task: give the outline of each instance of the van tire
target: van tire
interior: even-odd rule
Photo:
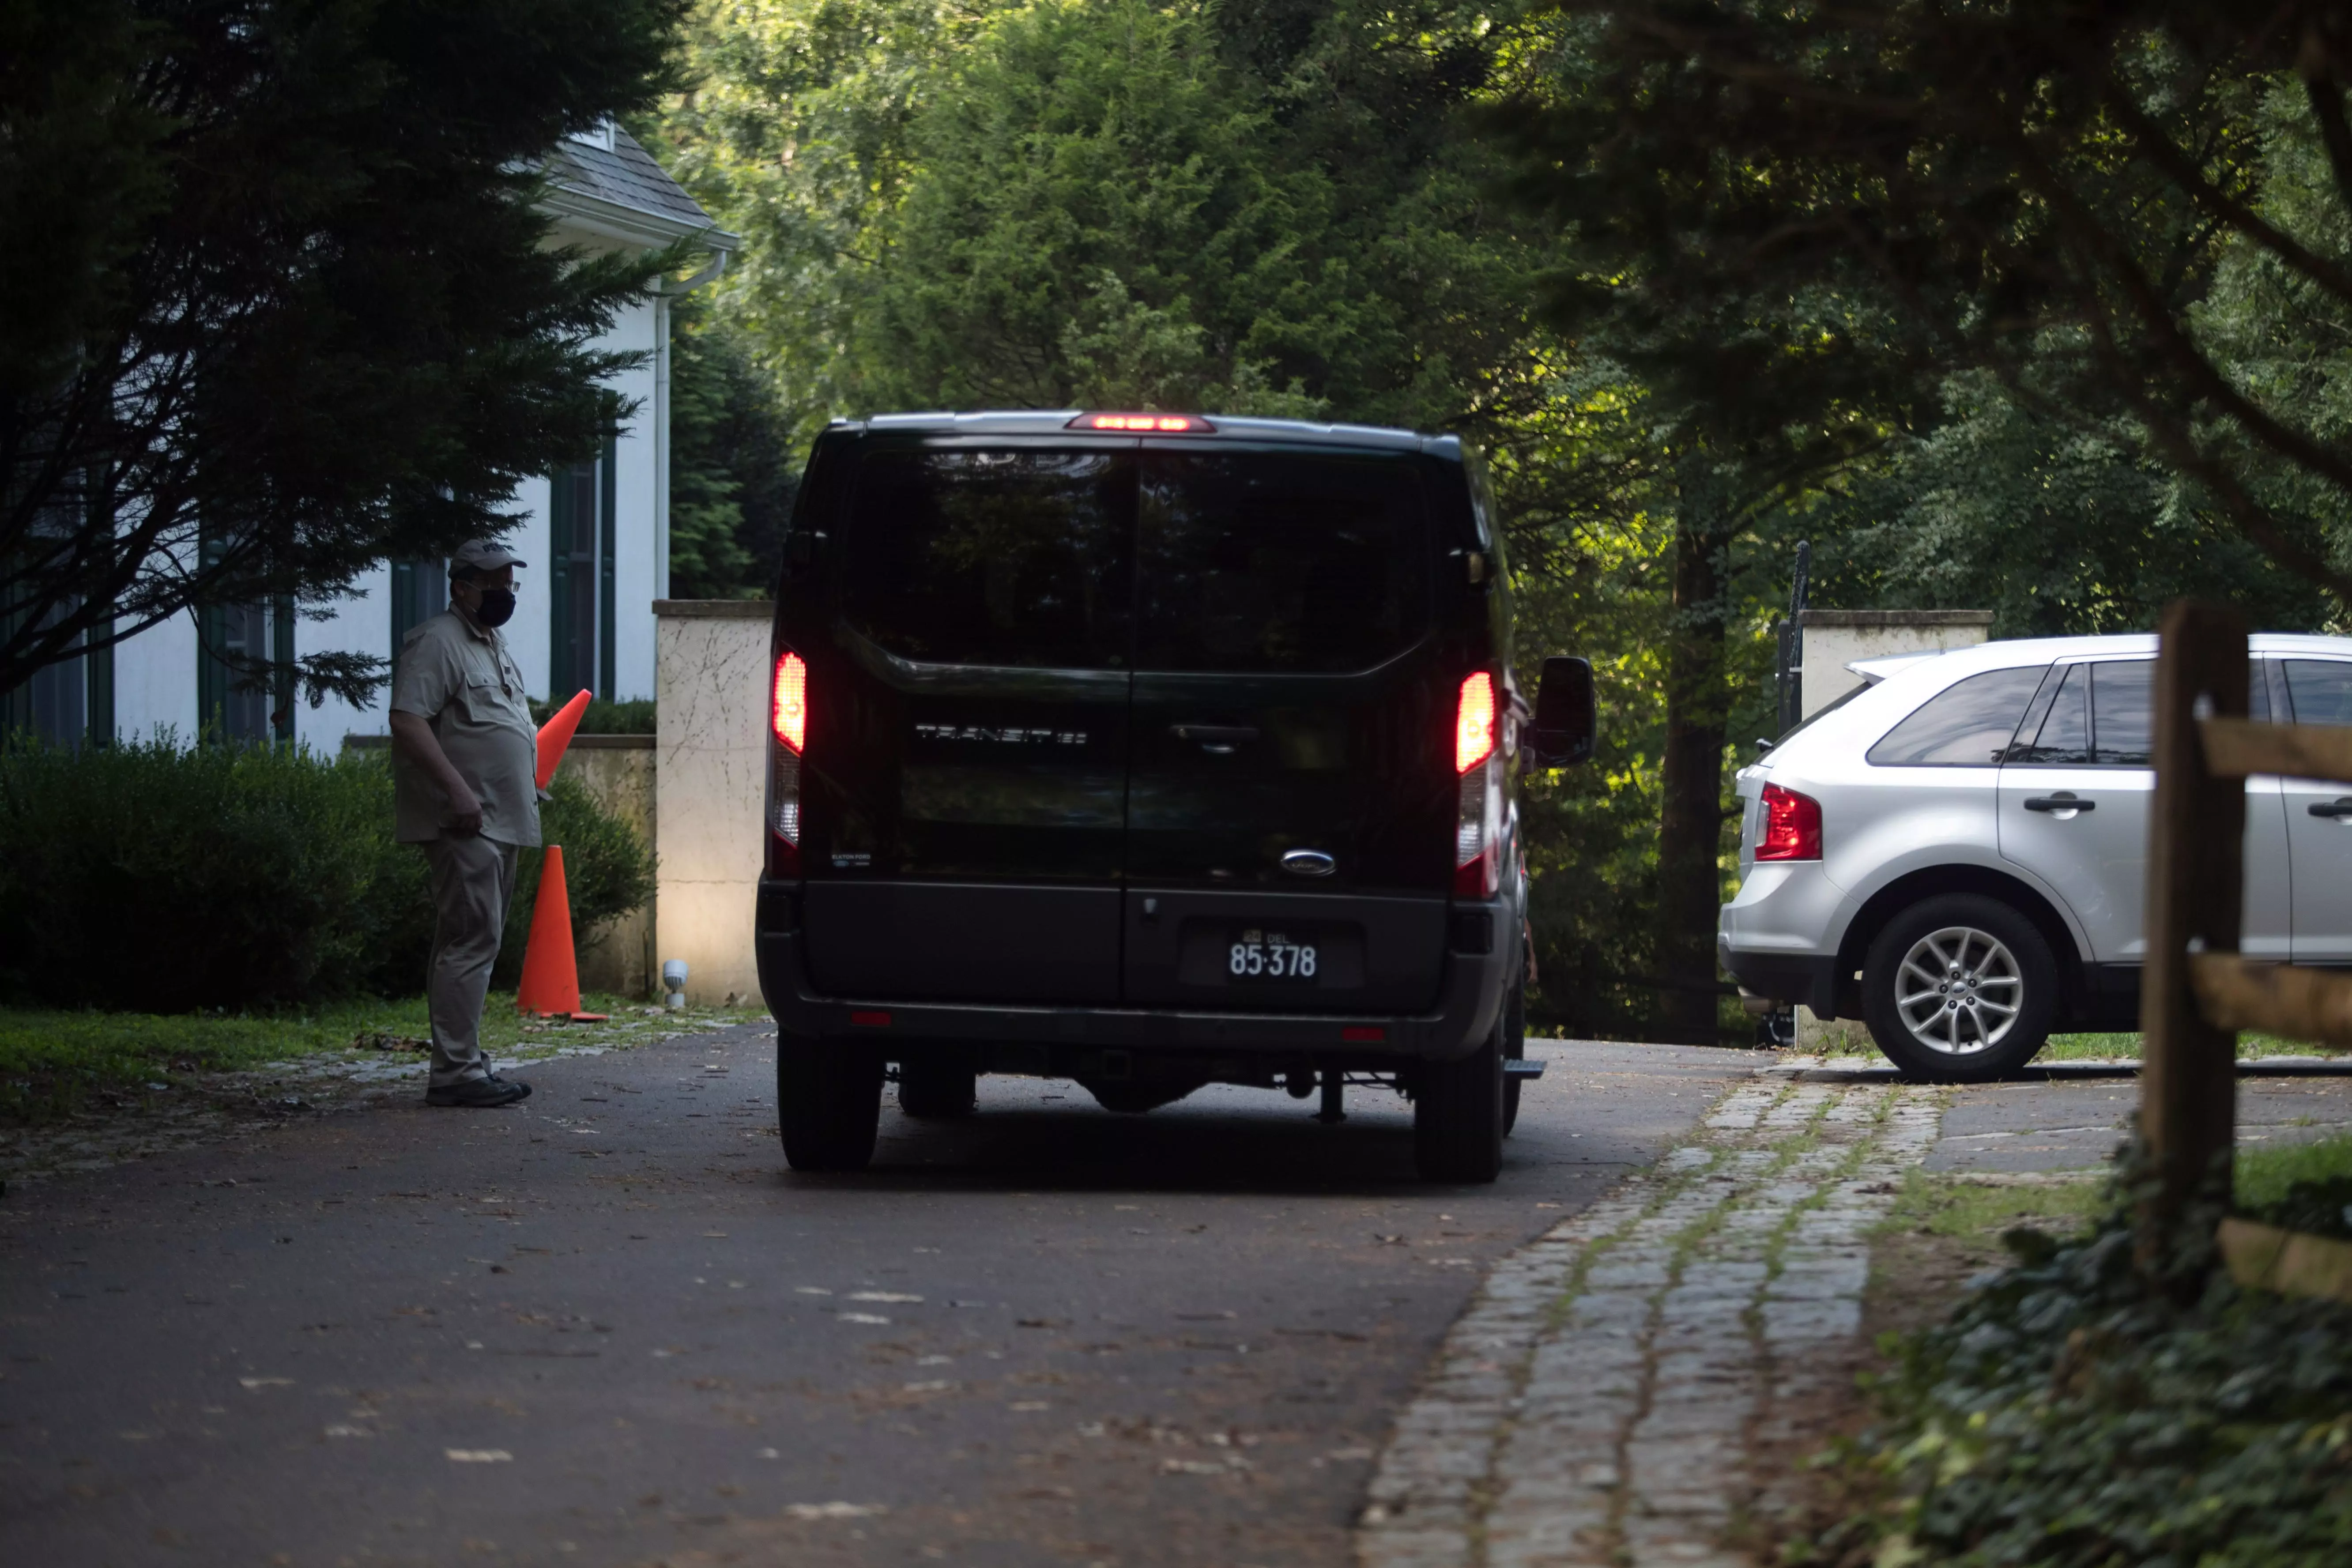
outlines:
[[[2045,1045],[2056,1016],[2059,970],[2047,940],[2031,920],[2006,902],[1980,893],[1951,893],[1928,898],[1900,911],[1884,927],[1869,947],[1863,968],[1864,1015],[1874,1042],[1906,1078],[1916,1080],[1951,1083],[1979,1082],[2001,1078],[2025,1066]],[[2015,984],[2000,983],[2000,994],[2013,998],[2017,1014],[1995,1044],[1958,1055],[1921,1042],[1906,1022],[1897,988],[1904,976],[1904,962],[1923,942],[1942,933],[1965,931],[1998,943],[2006,957],[1996,955],[1985,973],[2013,975]],[[1989,952],[1990,949],[1970,943],[1968,952]]]
[[[901,1113],[915,1119],[957,1119],[971,1116],[975,1110],[977,1074],[967,1058],[925,1055],[901,1060],[897,1099]]]
[[[845,1172],[863,1170],[870,1163],[877,1137],[884,1078],[884,1061],[869,1047],[848,1041],[826,1041],[779,1030],[777,1037],[778,1110],[782,1142],[786,1161],[794,1171]]]
[[[1423,1180],[1451,1184],[1485,1184],[1496,1181],[1501,1166],[1505,1116],[1504,1026],[1500,1017],[1486,1039],[1468,1055],[1450,1061],[1423,1061],[1418,1070],[1413,1122],[1415,1164]]]
[[[1524,1059],[1526,1053],[1524,964],[1507,995],[1505,1006],[1503,1055],[1507,1060]],[[1518,1115],[1524,1079],[1507,1077],[1504,1085],[1503,1135],[1507,1138],[1514,1131]]]

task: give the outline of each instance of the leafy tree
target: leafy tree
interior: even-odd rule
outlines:
[[[1696,0],[1671,7],[1570,0],[1557,13],[1580,74],[1562,104],[1530,102],[1515,120],[1533,182],[1556,195],[1612,189],[1633,205],[1606,218],[1657,310],[1700,310],[1727,297],[1844,298],[1894,323],[1873,341],[1830,338],[1749,379],[1706,384],[1685,374],[1675,384],[1711,405],[1748,401],[1783,374],[1834,368],[1860,391],[1917,404],[1920,387],[1958,369],[1987,368],[2053,415],[2120,416],[2238,531],[2292,569],[2348,598],[2352,586],[2316,526],[2352,496],[2352,465],[2326,354],[2298,364],[2293,349],[2339,342],[2352,303],[2347,203],[2352,203],[2352,131],[2344,104],[2352,33],[2341,7],[2315,0],[2251,8],[2206,0],[1927,5],[1883,0],[1828,7],[1788,7],[1753,0]]]
[[[354,574],[387,556],[426,556],[509,523],[499,510],[518,482],[592,450],[622,406],[597,381],[629,361],[587,346],[674,257],[590,257],[547,247],[536,160],[563,134],[649,104],[663,87],[684,0],[357,0],[332,5],[268,0],[32,0],[0,10],[0,230],[11,235],[0,319],[0,689],[51,661],[132,636],[196,604],[290,594],[313,602],[347,594]],[[334,654],[305,661],[305,686],[364,700],[382,661]]]
[[[2278,564],[2216,512],[2198,489],[2149,453],[2144,433],[2128,416],[2055,417],[2035,401],[2011,396],[1988,372],[1968,372],[1946,384],[1940,424],[1890,444],[1885,461],[1820,498],[1787,529],[1816,533],[1814,595],[1821,603],[1892,607],[1970,606],[1994,610],[1996,637],[2148,630],[2169,600],[2196,594],[2238,604],[2255,626],[2285,630],[2320,629],[2333,608],[2326,591]]]
[[[673,595],[683,598],[744,598],[764,596],[780,573],[782,542],[797,482],[792,432],[737,331],[690,296],[674,305],[670,389],[671,479],[669,563]]]

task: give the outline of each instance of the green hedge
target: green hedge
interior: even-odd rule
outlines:
[[[583,713],[576,732],[583,734],[635,734],[652,735],[656,733],[657,710],[656,700],[649,699],[613,701],[592,698]],[[543,726],[562,705],[529,699],[529,707],[535,723]]]
[[[12,1001],[156,1012],[278,1006],[364,993],[404,994],[420,991],[433,922],[422,852],[393,840],[392,782],[383,752],[330,759],[303,748],[180,747],[169,733],[155,741],[79,752],[16,743],[0,752],[0,996]],[[652,891],[652,855],[632,826],[601,809],[580,785],[560,776],[541,819],[551,842],[564,843],[575,935],[642,904]],[[527,851],[500,969],[509,981],[518,969],[541,856]]]

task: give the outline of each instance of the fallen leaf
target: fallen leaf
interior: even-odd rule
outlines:
[[[823,1503],[803,1503],[787,1505],[783,1512],[796,1519],[813,1521],[869,1518],[887,1512],[886,1506],[876,1504],[862,1505],[841,1501],[829,1501]]]

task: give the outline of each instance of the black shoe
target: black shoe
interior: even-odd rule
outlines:
[[[493,1108],[517,1103],[530,1096],[532,1091],[530,1084],[500,1078],[493,1073],[453,1085],[428,1089],[426,1099],[428,1106],[443,1107]]]

